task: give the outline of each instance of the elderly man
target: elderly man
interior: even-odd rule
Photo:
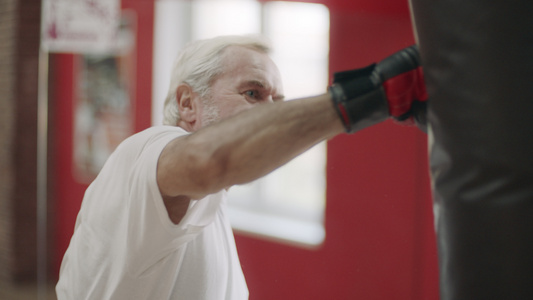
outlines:
[[[289,161],[317,143],[345,131],[352,132],[386,119],[395,108],[395,117],[409,117],[413,100],[426,100],[409,94],[403,97],[405,91],[425,91],[418,70],[417,52],[393,56],[394,64],[376,65],[360,70],[340,74],[328,94],[285,102],[279,71],[268,55],[268,47],[260,37],[226,36],[190,43],[178,57],[173,70],[171,86],[165,103],[164,116],[165,126],[152,127],[125,140],[110,157],[98,176],[86,191],[71,242],[63,260],[57,290],[58,299],[248,299],[248,291],[237,254],[234,238],[226,214],[226,190],[233,185],[247,183],[263,176]],[[381,85],[391,76],[382,76],[392,69],[408,80],[399,84],[401,92],[393,95]]]

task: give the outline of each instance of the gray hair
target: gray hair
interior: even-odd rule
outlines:
[[[250,48],[265,53],[269,53],[271,48],[269,43],[264,37],[248,35],[246,36],[222,36],[210,39],[194,41],[188,44],[179,54],[174,63],[171,76],[170,87],[164,104],[163,113],[163,124],[176,126],[180,119],[178,107],[176,99],[176,93],[178,86],[185,83],[189,85],[203,100],[208,95],[210,88],[212,82],[216,76],[223,72],[222,67],[222,54],[225,49],[230,46],[241,46]]]

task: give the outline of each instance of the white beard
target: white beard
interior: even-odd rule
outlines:
[[[212,100],[209,94],[203,102],[204,106],[204,109],[202,113],[202,127],[204,127],[209,125],[219,120],[219,108],[214,105]]]

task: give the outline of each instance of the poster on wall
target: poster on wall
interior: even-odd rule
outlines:
[[[112,51],[106,54],[85,54],[75,56],[74,79],[74,121],[73,154],[74,177],[80,182],[87,183],[94,179],[109,156],[120,143],[134,132],[134,97],[135,63],[135,19],[133,14],[125,12],[122,16],[117,38],[117,47]]]
[[[103,53],[116,46],[115,45],[120,18],[120,0],[43,0],[42,5],[41,46],[45,51],[52,52],[93,53]]]

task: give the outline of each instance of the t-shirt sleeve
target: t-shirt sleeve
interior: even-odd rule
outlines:
[[[173,224],[169,217],[157,184],[157,165],[159,157],[163,149],[169,142],[186,134],[184,131],[168,131],[156,134],[149,138],[146,142],[137,158],[134,162],[130,176],[129,184],[130,204],[130,221],[139,223],[134,225],[136,231],[152,231],[144,233],[149,235],[155,231],[159,234],[165,236],[166,243],[170,239],[174,240],[174,245],[187,242],[200,232],[202,228],[210,224],[214,219],[219,208],[222,195],[218,193],[197,201],[192,201],[186,214],[179,224]]]

